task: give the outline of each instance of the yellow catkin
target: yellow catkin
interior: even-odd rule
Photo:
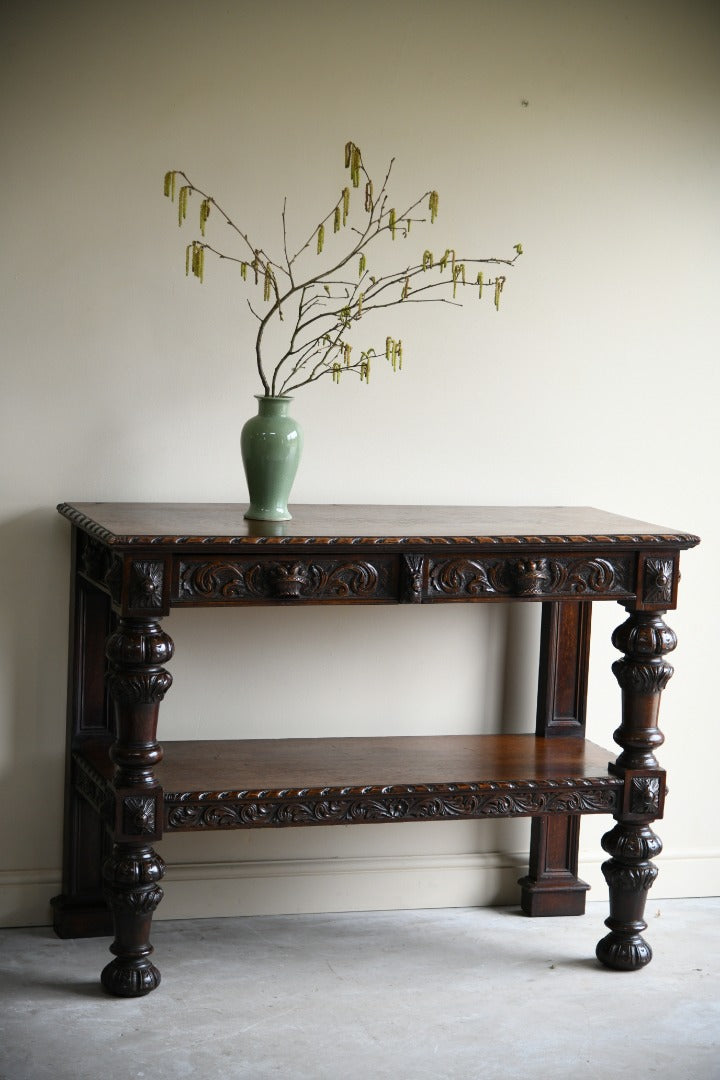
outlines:
[[[186,276],[189,276],[192,244],[188,244],[186,247],[185,262],[185,270]]]
[[[482,297],[483,288],[484,282],[484,275],[482,271],[480,271],[477,276],[476,283],[478,284],[479,290],[478,295],[480,300]]]
[[[398,369],[401,370],[402,368],[402,343],[399,339],[396,344],[396,350],[398,365]]]
[[[362,310],[363,304],[364,294],[360,293],[358,297],[357,304],[357,318],[360,318],[362,314]]]
[[[210,200],[206,198],[202,202],[200,208],[200,226],[201,234],[205,237],[205,226],[210,214]]]
[[[324,224],[321,224],[318,229],[317,236],[317,253],[319,254],[322,252],[324,244],[324,232],[325,234]]]
[[[516,251],[517,255],[521,255],[523,252],[523,248],[521,243],[517,243],[519,244],[514,245],[514,250]]]
[[[396,229],[396,212],[394,208],[389,211],[389,228],[391,233],[392,239],[395,239]]]
[[[438,192],[434,190],[430,192],[429,201],[429,208],[431,216],[431,223],[434,223],[438,213],[439,197]]]
[[[343,343],[343,358],[345,366],[348,367],[350,366],[350,358],[352,347],[349,343]]]
[[[348,168],[350,164],[353,146],[353,142],[348,141],[345,146],[345,167]]]
[[[501,276],[495,279],[495,286],[494,303],[496,310],[499,310],[499,306],[500,298],[505,281],[504,277]]]
[[[175,171],[167,171],[164,176],[164,195],[174,200],[175,188]]]
[[[241,278],[245,281],[247,280],[247,272],[248,266],[247,262],[241,262],[240,267]]]
[[[392,354],[393,340],[390,336],[386,337],[385,351],[386,359],[390,360]]]
[[[360,170],[362,162],[360,150],[357,146],[353,144],[352,148],[350,168],[351,168],[351,179],[354,187],[359,187],[360,177]]]
[[[423,254],[422,267],[423,271],[427,269],[432,268],[434,264],[433,257],[432,253],[427,249]]]
[[[409,291],[409,286],[410,284],[409,277],[406,277],[405,280],[401,295],[401,299],[405,299],[408,295]]]
[[[341,212],[339,206],[335,207],[334,216],[333,229],[334,233],[340,232],[341,222]]]
[[[359,275],[361,278],[366,269],[366,257],[364,253],[360,255],[359,264]]]
[[[343,210],[343,218],[342,222],[345,226],[349,214],[350,198],[350,188],[344,187],[342,192]]]
[[[267,301],[271,298],[272,278],[272,272],[270,267],[266,265],[264,276],[264,300]]]

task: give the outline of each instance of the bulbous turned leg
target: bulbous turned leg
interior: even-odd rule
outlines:
[[[602,847],[613,857],[602,865],[602,870],[610,892],[610,915],[605,924],[611,932],[597,944],[596,955],[606,966],[620,970],[635,970],[646,965],[652,958],[652,950],[641,934],[648,927],[643,917],[648,891],[657,876],[658,870],[649,859],[662,851],[662,843],[648,825],[637,826],[619,824],[602,838]]]
[[[647,894],[659,871],[650,860],[663,849],[649,823],[662,816],[665,776],[653,753],[664,740],[657,723],[661,693],[674,672],[663,656],[677,645],[675,635],[663,621],[660,613],[631,611],[629,619],[613,634],[613,644],[626,654],[612,666],[622,690],[622,723],[613,736],[623,750],[610,770],[624,779],[622,807],[616,817],[617,825],[602,838],[602,847],[612,857],[601,866],[610,893],[610,917],[605,921],[610,933],[597,945],[596,956],[605,965],[620,970],[637,970],[651,961],[653,951],[641,935],[648,925],[643,918]]]
[[[106,990],[118,996],[133,997],[145,995],[157,987],[161,975],[150,959],[153,950],[149,940],[152,916],[163,895],[159,883],[164,873],[164,863],[150,844],[162,836],[162,789],[153,774],[154,765],[162,761],[162,749],[156,740],[159,705],[173,679],[161,664],[172,657],[173,643],[155,619],[126,618],[120,620],[117,630],[109,638],[106,651],[110,664],[109,688],[114,707],[116,726],[116,739],[109,752],[114,765],[115,820],[112,853],[103,866],[104,894],[113,915],[116,936],[110,951],[117,957],[102,972],[101,981]]]
[[[152,914],[164,895],[159,883],[165,872],[164,861],[149,847],[137,848],[115,843],[111,857],[104,863],[103,872],[107,899],[113,913],[116,939],[110,949],[117,957],[102,971],[101,982],[105,989],[114,995],[126,997],[144,996],[160,984],[160,973],[150,959],[153,949],[149,941]]]

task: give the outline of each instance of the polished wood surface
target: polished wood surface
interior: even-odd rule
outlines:
[[[65,516],[100,536],[109,544],[176,544],[209,541],[219,543],[311,542],[361,544],[381,541],[388,544],[423,543],[448,543],[495,544],[499,542],[535,541],[542,544],[631,543],[643,542],[685,547],[698,543],[696,537],[673,529],[587,507],[490,507],[350,505],[292,505],[293,520],[279,523],[248,522],[242,518],[248,504],[108,503],[63,503],[57,508]]]
[[[308,790],[365,791],[370,788],[434,786],[449,787],[493,782],[522,784],[537,782],[607,778],[611,752],[582,739],[539,740],[533,735],[452,735],[366,738],[164,741],[164,759],[154,770],[166,797],[214,792],[242,792],[249,797],[265,794],[299,794]],[[112,778],[112,765],[102,747],[85,754],[103,776]]]

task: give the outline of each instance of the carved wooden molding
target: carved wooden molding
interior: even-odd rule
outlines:
[[[463,785],[463,790],[435,790],[431,787],[403,789],[369,789],[366,794],[345,789],[326,794],[322,792],[306,794],[244,797],[245,793],[199,793],[187,798],[166,793],[166,827],[170,830],[295,826],[514,817],[542,814],[591,813],[612,813],[618,810],[622,797],[621,782],[612,778],[548,783]]]

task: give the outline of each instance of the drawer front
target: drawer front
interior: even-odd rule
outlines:
[[[618,599],[634,595],[636,558],[632,555],[601,557],[529,555],[524,557],[486,558],[465,557],[432,558],[428,560],[425,596],[430,601],[458,599],[465,600],[497,597],[518,598],[606,598]]]
[[[304,602],[377,602],[397,600],[397,564],[393,557],[353,558],[233,558],[213,559],[193,557],[178,561],[173,591],[173,605],[236,604],[244,601],[253,603]]]

